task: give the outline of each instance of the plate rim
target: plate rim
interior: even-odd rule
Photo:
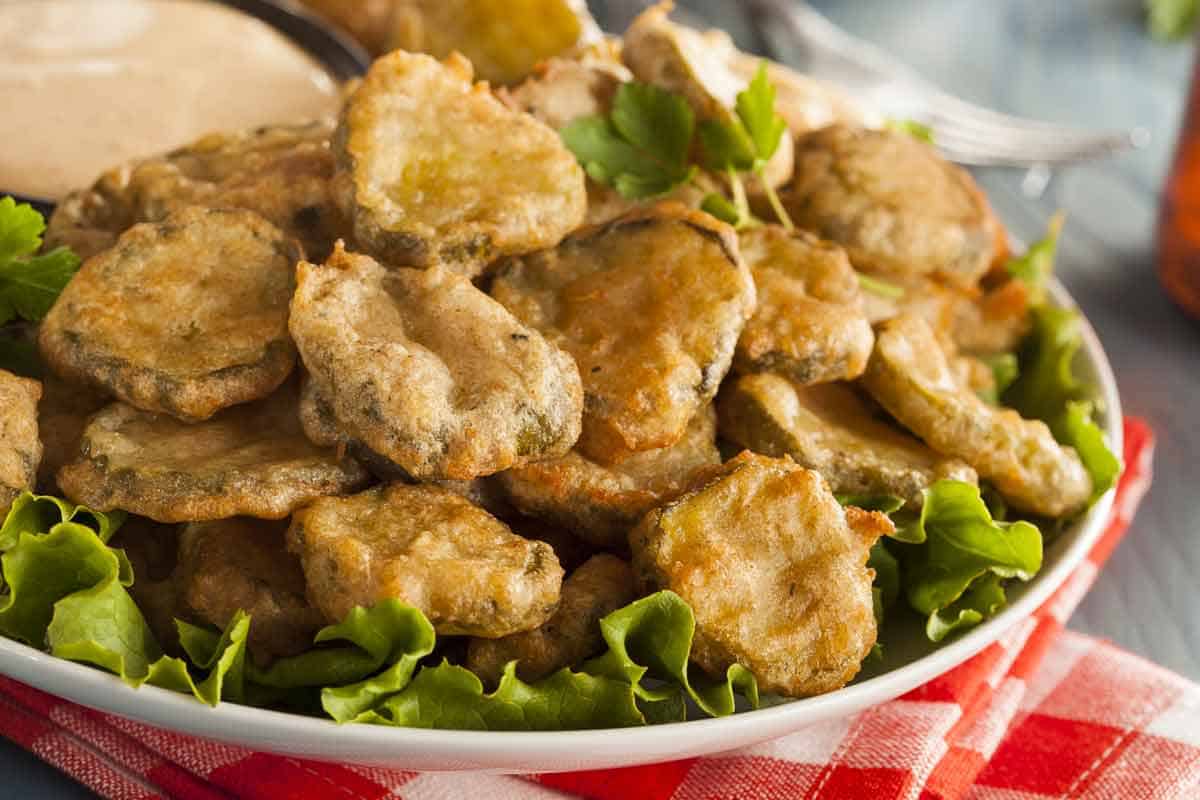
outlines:
[[[931,653],[892,670],[829,693],[723,717],[629,728],[536,732],[442,730],[350,724],[225,702],[213,709],[188,696],[150,685],[133,690],[115,676],[93,667],[61,659],[0,636],[0,674],[82,705],[170,731],[262,751],[356,764],[428,770],[477,769],[494,772],[547,772],[630,766],[727,750],[752,744],[878,705],[901,695],[954,668],[1006,634],[1040,607],[1075,571],[1107,528],[1116,488],[1110,488],[1076,524],[1076,536],[1054,565],[1037,575],[1020,597],[990,620]],[[1114,452],[1121,453],[1123,442],[1121,401],[1111,364],[1090,322],[1081,312],[1082,354],[1096,375],[1098,399],[1102,401],[1106,436]],[[1079,308],[1056,278],[1048,291],[1057,307]]]

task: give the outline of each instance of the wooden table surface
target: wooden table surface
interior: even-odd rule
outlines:
[[[966,3],[953,0],[816,0],[812,3],[849,31],[878,42],[953,93],[1004,111],[1065,123],[1112,128],[1145,126],[1154,137],[1146,149],[1107,161],[1058,171],[1039,198],[1024,197],[1020,170],[983,170],[978,176],[1014,235],[1028,241],[1037,238],[1054,209],[1067,210],[1069,219],[1060,248],[1059,274],[1097,329],[1116,370],[1126,412],[1148,418],[1159,436],[1154,486],[1131,531],[1072,620],[1070,627],[1105,638],[1192,678],[1200,680],[1200,527],[1200,421],[1200,325],[1172,307],[1153,274],[1153,224],[1191,66],[1190,44],[1160,45],[1147,37],[1141,20],[1141,0],[996,0]],[[0,741],[0,796],[18,798],[85,798],[93,795],[14,745]],[[736,0],[680,0],[679,4],[730,30],[740,42],[752,47],[755,40]],[[591,3],[603,15],[603,1]]]

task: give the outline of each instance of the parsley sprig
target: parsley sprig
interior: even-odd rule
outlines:
[[[753,223],[741,174],[746,173],[758,176],[769,203],[781,224],[789,231],[794,227],[776,192],[764,175],[766,165],[778,150],[787,124],[775,111],[775,90],[768,77],[765,60],[760,65],[748,87],[737,95],[734,112],[725,119],[709,119],[700,124],[699,133],[706,168],[726,175],[733,196],[732,207],[736,217],[727,220],[739,228]],[[728,212],[730,205],[724,197],[710,195],[704,199],[706,210]]]
[[[790,231],[794,227],[775,191],[763,177],[766,164],[777,151],[787,126],[775,110],[775,91],[763,62],[747,88],[737,95],[735,107],[726,119],[705,120],[697,127],[694,114],[684,97],[651,85],[635,82],[625,83],[616,91],[610,114],[579,118],[561,129],[561,137],[594,181],[610,186],[627,199],[642,199],[660,196],[696,180],[698,169],[692,161],[694,136],[698,134],[702,166],[727,178],[731,197],[710,191],[703,200],[702,209],[740,228],[759,223],[751,214],[742,174],[758,175],[778,220]]]
[[[46,315],[62,290],[79,267],[79,258],[69,249],[60,247],[42,255],[34,255],[41,246],[45,223],[41,214],[27,204],[17,204],[12,197],[2,197],[0,201],[0,324],[4,324],[18,317],[35,323]]]
[[[614,187],[624,198],[640,199],[662,195],[692,180],[697,168],[687,162],[695,124],[694,113],[684,98],[651,85],[632,82],[621,85],[615,95],[609,116],[591,116],[577,119],[562,129],[560,136],[595,181]]]

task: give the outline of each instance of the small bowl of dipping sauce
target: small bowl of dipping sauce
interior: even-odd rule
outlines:
[[[89,185],[101,172],[116,165],[171,150],[207,133],[306,121],[338,113],[343,82],[363,73],[370,60],[360,47],[307,13],[264,0],[8,0],[0,3],[0,99],[6,112],[0,116],[0,192],[49,205],[73,190]]]

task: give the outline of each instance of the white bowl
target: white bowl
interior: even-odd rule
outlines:
[[[1031,583],[1011,587],[1009,604],[999,615],[940,648],[929,643],[914,623],[911,636],[889,637],[885,669],[832,693],[720,718],[635,728],[555,732],[490,732],[429,730],[362,725],[339,725],[335,722],[227,703],[211,709],[188,696],[153,687],[133,690],[106,672],[56,658],[8,639],[0,639],[0,673],[80,704],[171,730],[261,751],[339,762],[420,770],[487,770],[497,772],[548,772],[620,767],[697,756],[742,747],[787,734],[818,722],[846,716],[900,695],[944,673],[980,651],[1037,609],[1084,559],[1105,528],[1114,494],[1111,489],[1087,514],[1047,545],[1043,568]],[[1110,365],[1092,328],[1084,322],[1084,344],[1076,369],[1095,386],[1103,406],[1100,417],[1111,447],[1119,454],[1122,444],[1120,401]],[[1055,303],[1073,308],[1073,300],[1057,283],[1051,291]]]

